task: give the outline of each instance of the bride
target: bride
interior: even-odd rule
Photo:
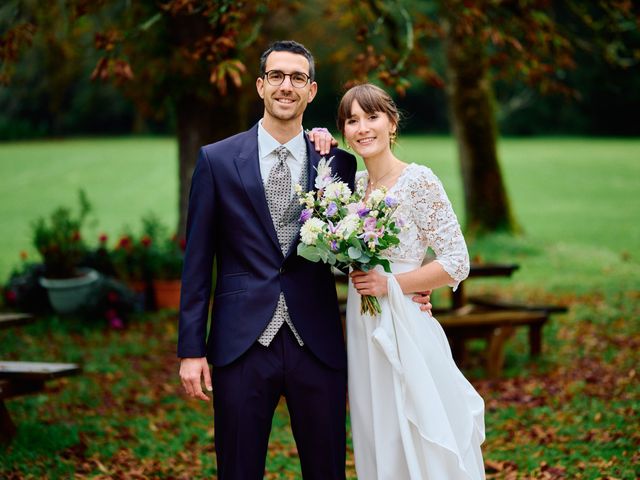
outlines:
[[[366,171],[357,173],[356,181],[366,183],[367,193],[384,186],[400,203],[395,215],[404,222],[399,244],[387,251],[394,274],[386,274],[380,269],[352,272],[347,307],[348,384],[353,443],[358,477],[362,480],[433,480],[484,479],[484,469],[480,446],[484,439],[484,402],[454,363],[446,336],[436,319],[423,315],[407,293],[448,285],[454,288],[469,274],[469,260],[467,250],[457,219],[440,181],[429,168],[415,164],[407,164],[395,157],[391,149],[396,137],[399,118],[397,107],[385,91],[370,83],[351,88],[341,99],[338,115],[338,126],[348,144],[365,161]],[[383,312],[376,317],[360,314],[360,295],[376,295]],[[428,246],[434,250],[437,259],[421,267]]]

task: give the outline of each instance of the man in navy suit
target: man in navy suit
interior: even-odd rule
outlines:
[[[333,276],[327,265],[307,261],[297,255],[299,205],[292,192],[298,180],[305,191],[313,188],[319,156],[302,129],[303,113],[316,94],[313,57],[305,47],[293,41],[275,42],[261,57],[261,72],[255,86],[265,105],[263,119],[250,130],[201,148],[192,180],[187,223],[187,243],[182,282],[178,348],[181,381],[189,395],[206,400],[200,381],[213,391],[216,453],[219,479],[262,479],[273,414],[281,396],[285,397],[305,479],[345,479],[345,454],[346,354]],[[270,173],[277,163],[283,151],[291,180],[290,191],[291,203],[283,210],[268,200]],[[356,164],[354,156],[335,148],[331,152],[333,172],[353,186]],[[217,266],[210,334],[206,335],[214,256]]]

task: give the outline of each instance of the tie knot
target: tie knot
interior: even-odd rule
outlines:
[[[278,160],[281,163],[285,162],[287,158],[289,153],[288,149],[284,146],[280,146],[275,149],[275,153]]]

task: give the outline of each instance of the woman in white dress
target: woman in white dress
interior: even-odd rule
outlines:
[[[480,446],[484,439],[484,402],[454,363],[446,336],[436,319],[421,312],[418,305],[411,301],[411,293],[448,285],[454,288],[468,275],[469,261],[467,249],[457,219],[440,181],[429,168],[414,164],[406,164],[394,156],[391,146],[396,136],[399,118],[397,108],[388,94],[374,85],[366,84],[351,88],[342,98],[338,114],[338,125],[348,145],[363,158],[367,170],[358,173],[356,181],[367,183],[367,194],[383,185],[400,203],[395,215],[404,222],[399,245],[387,250],[393,274],[386,274],[379,268],[366,273],[358,271],[351,272],[347,309],[348,380],[351,423],[356,469],[359,480],[473,480],[485,478]],[[360,295],[375,295],[379,299],[382,313],[375,317],[360,314]],[[423,266],[422,262],[428,247],[433,249],[437,259]]]

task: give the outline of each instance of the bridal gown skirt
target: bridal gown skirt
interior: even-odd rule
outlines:
[[[394,278],[389,276],[389,295],[379,299],[383,313],[376,317],[360,314],[360,297],[350,282],[347,311],[348,376],[350,413],[356,468],[359,480],[472,480],[485,478],[480,446],[484,439],[484,402],[454,363],[446,336],[437,320],[420,311],[419,306],[403,294]],[[419,265],[395,262],[391,265],[395,273],[414,269]]]

